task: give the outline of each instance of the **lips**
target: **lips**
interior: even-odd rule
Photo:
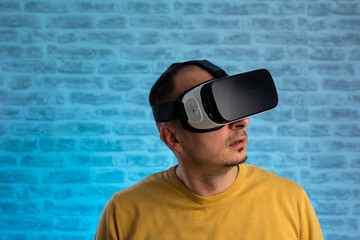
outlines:
[[[232,141],[229,145],[231,147],[241,147],[245,145],[246,140],[246,136],[244,136],[239,138],[238,138]]]

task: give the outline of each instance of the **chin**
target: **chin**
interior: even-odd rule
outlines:
[[[246,154],[245,157],[243,159],[239,159],[230,163],[226,164],[227,167],[230,167],[239,166],[237,165],[242,164],[246,162],[247,158]]]

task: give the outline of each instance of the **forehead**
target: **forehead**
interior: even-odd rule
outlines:
[[[206,71],[198,66],[190,65],[191,66],[187,66],[178,72],[174,78],[174,83],[175,89],[174,93],[176,97],[195,86],[212,79],[214,78],[211,74]]]

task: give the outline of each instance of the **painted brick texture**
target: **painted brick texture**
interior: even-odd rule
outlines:
[[[355,0],[275,1],[259,0],[255,1],[233,0],[218,1],[176,0],[163,1],[129,0],[120,1],[108,0],[61,1],[31,0],[0,0],[0,239],[92,239],[103,207],[113,193],[129,186],[152,173],[164,170],[175,164],[176,160],[159,138],[147,101],[149,89],[160,74],[173,62],[195,59],[209,59],[231,74],[262,68],[268,68],[273,75],[279,94],[279,106],[274,110],[251,118],[248,130],[249,141],[248,162],[289,178],[304,186],[318,215],[325,239],[330,240],[360,240],[360,2]]]

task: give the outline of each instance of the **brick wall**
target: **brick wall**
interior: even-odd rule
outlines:
[[[147,100],[149,89],[157,77],[172,62],[193,59],[209,59],[232,74],[259,68],[268,68],[272,73],[278,89],[280,101],[276,110],[252,117],[248,128],[249,142],[249,163],[257,165],[298,182],[306,189],[320,220],[326,240],[360,240],[360,48],[360,2],[355,0],[326,1],[270,0],[246,1],[233,0],[217,1],[181,0],[159,1],[70,0],[54,1],[0,0],[0,239],[92,239],[103,207],[113,193],[134,183],[154,172],[164,170],[177,162],[158,138]]]

